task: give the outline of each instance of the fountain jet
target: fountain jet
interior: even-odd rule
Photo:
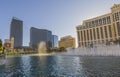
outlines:
[[[46,44],[44,41],[41,41],[38,46],[38,52],[41,53],[47,53],[47,49]]]

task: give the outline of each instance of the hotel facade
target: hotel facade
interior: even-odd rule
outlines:
[[[110,13],[97,17],[83,21],[83,24],[82,25],[78,25],[76,28],[77,32],[78,46],[79,47],[84,46],[95,45],[99,45],[103,44],[112,43],[112,42],[117,40],[120,39],[120,4],[114,4],[113,8],[112,6],[111,9],[111,13]]]
[[[71,36],[64,36],[66,37],[62,37],[59,42],[59,47],[70,48],[75,48],[76,46],[75,42],[75,38]]]
[[[33,27],[31,27],[30,32],[30,47],[35,48],[37,49],[40,42],[45,42],[46,44],[47,49],[51,48],[52,46],[52,32],[48,30],[44,29],[40,29]]]

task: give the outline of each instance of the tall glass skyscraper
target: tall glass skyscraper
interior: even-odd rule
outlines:
[[[11,22],[10,29],[10,39],[13,38],[14,38],[14,47],[22,47],[23,41],[23,21],[18,19],[14,17],[13,17]]]
[[[58,46],[58,36],[56,35],[52,35],[52,42],[53,46],[52,44],[53,48],[57,48]]]
[[[38,48],[38,44],[41,42],[45,42],[47,47],[47,49],[52,48],[52,32],[48,30],[44,29],[39,29],[32,27],[30,30],[30,47],[38,49],[36,48]]]

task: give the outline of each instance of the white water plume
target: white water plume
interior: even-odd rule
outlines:
[[[41,53],[47,53],[47,47],[45,42],[43,41],[39,43],[38,48],[38,52]]]
[[[120,45],[113,45],[107,46],[103,45],[105,46],[101,45],[103,46],[96,46],[91,48],[89,47],[82,47],[74,49],[68,49],[67,52],[61,53],[61,55],[76,55],[80,56],[78,55],[83,56],[120,56]]]

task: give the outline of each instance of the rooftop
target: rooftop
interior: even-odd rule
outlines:
[[[22,21],[22,20],[16,17],[13,17],[12,19],[20,21]]]

